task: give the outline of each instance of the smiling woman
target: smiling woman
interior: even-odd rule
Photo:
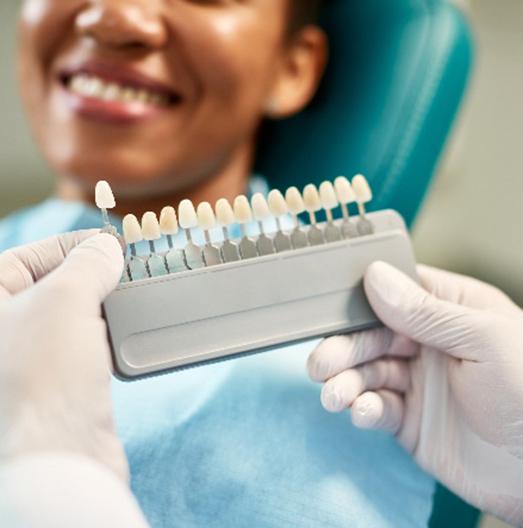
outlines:
[[[121,207],[139,212],[152,208],[155,196],[162,195],[162,203],[184,197],[211,200],[243,192],[250,174],[257,130],[264,117],[279,118],[298,112],[313,96],[321,76],[326,56],[325,36],[318,27],[306,24],[314,19],[319,1],[287,4],[289,0],[235,2],[174,0],[170,2],[56,1],[26,0],[22,13],[19,70],[23,97],[35,135],[49,162],[59,176],[58,194],[69,199],[88,200],[93,183],[103,175],[123,198]],[[292,25],[291,38],[286,38]]]

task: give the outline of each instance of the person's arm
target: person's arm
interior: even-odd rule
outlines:
[[[322,402],[327,411],[338,412],[351,407],[353,424],[366,429],[381,429],[395,434],[402,445],[413,454],[419,464],[465,500],[510,522],[523,526],[523,311],[496,288],[473,279],[422,266],[418,269],[422,287],[386,263],[379,262],[371,265],[365,276],[365,288],[370,304],[387,328],[325,339],[309,357],[309,373],[314,380],[324,382]]]
[[[101,316],[101,303],[117,284],[122,274],[123,258],[119,242],[110,235],[91,231],[68,234],[0,254],[0,524],[15,527],[125,526],[146,527],[146,522],[128,486],[128,464],[122,445],[115,433],[110,392],[109,348],[105,323]]]

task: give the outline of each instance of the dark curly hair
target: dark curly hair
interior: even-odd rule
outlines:
[[[326,0],[289,0],[289,28],[291,32],[297,31],[302,27],[308,24],[313,24],[317,22],[319,18],[319,14],[322,6],[325,4]]]

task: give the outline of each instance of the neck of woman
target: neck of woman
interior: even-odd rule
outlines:
[[[253,149],[244,149],[236,155],[235,154],[223,168],[208,176],[204,176],[191,185],[187,186],[182,186],[161,192],[137,194],[131,196],[115,192],[117,205],[110,213],[119,216],[123,216],[128,213],[135,214],[139,219],[146,211],[153,211],[157,213],[165,206],[170,205],[176,207],[181,200],[189,198],[196,206],[203,201],[209,201],[213,207],[218,198],[226,198],[232,202],[237,195],[245,193],[251,173],[251,169],[253,161]],[[63,177],[58,182],[56,192],[58,198],[68,201],[80,201],[94,206],[94,185],[90,188],[86,187],[84,182],[80,183],[72,178]]]

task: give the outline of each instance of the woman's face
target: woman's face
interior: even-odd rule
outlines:
[[[46,157],[56,171],[90,187],[97,179],[108,179],[120,193],[160,192],[184,188],[220,170],[237,151],[251,141],[279,82],[286,51],[287,0],[26,0],[22,9],[19,55],[19,75],[26,110],[37,139]]]

